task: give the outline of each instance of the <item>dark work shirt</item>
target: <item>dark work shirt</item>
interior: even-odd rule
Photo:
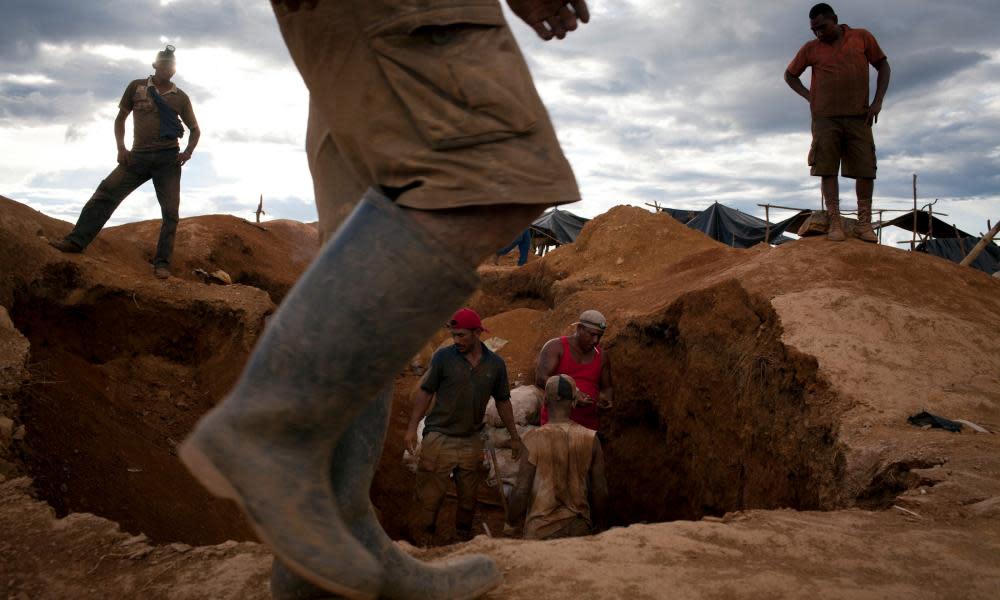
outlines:
[[[510,392],[505,362],[483,344],[481,361],[473,368],[464,355],[453,345],[439,350],[434,354],[429,369],[420,382],[420,388],[436,396],[433,408],[426,417],[424,433],[437,432],[447,435],[465,437],[482,430],[485,410],[491,396],[498,402],[510,402]]]

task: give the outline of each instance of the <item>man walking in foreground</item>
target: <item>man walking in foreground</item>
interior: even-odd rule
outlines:
[[[478,315],[469,308],[458,310],[449,323],[454,344],[435,353],[416,393],[405,443],[411,454],[417,456],[417,429],[421,419],[426,418],[419,454],[416,487],[416,512],[412,525],[412,534],[415,541],[425,544],[434,534],[438,513],[453,478],[457,493],[456,530],[459,540],[466,541],[473,537],[472,528],[478,490],[486,475],[483,467],[484,445],[482,434],[484,413],[491,396],[495,399],[497,410],[511,437],[512,448],[515,459],[521,455],[522,443],[515,424],[510,395],[506,365],[502,358],[488,349],[479,336],[484,330]]]
[[[190,158],[200,138],[200,131],[189,97],[170,81],[176,71],[174,47],[168,45],[165,50],[159,52],[153,66],[154,74],[148,78],[132,81],[127,87],[119,104],[119,113],[114,122],[114,132],[118,150],[118,166],[99,185],[96,191],[84,207],[72,232],[65,239],[50,241],[51,245],[63,252],[75,253],[83,251],[94,239],[123,200],[139,186],[152,179],[162,216],[162,223],[154,261],[154,275],[162,280],[170,276],[169,266],[179,214],[181,168]],[[130,112],[133,116],[134,137],[131,151],[124,146],[125,122]],[[183,135],[182,121],[191,131],[186,149],[179,153],[179,140]]]
[[[613,388],[610,358],[599,345],[607,327],[606,318],[597,310],[587,310],[582,313],[575,324],[575,332],[571,335],[552,339],[545,343],[537,360],[535,386],[544,391],[547,382],[552,375],[569,374],[581,391],[581,399],[573,407],[570,419],[594,431],[599,427],[599,409],[609,409],[613,402]],[[541,413],[541,424],[546,424],[548,417],[547,407],[543,405]]]
[[[820,3],[809,11],[810,27],[817,39],[805,44],[789,65],[784,75],[786,83],[798,94],[810,103],[813,139],[808,161],[813,176],[819,176],[829,218],[828,240],[845,241],[839,206],[838,172],[843,162],[843,177],[856,179],[856,191],[858,203],[858,222],[854,235],[867,242],[877,242],[871,223],[873,190],[876,173],[876,158],[872,127],[877,121],[889,83],[891,70],[886,56],[871,33],[839,24],[837,16],[829,4]],[[875,96],[869,105],[869,64],[878,72]],[[811,88],[806,89],[799,78],[808,66],[812,68]]]
[[[503,578],[490,558],[471,554],[430,565],[416,560],[387,537],[377,520],[368,495],[387,426],[394,376],[478,286],[476,267],[497,248],[510,241],[548,206],[576,201],[580,192],[497,0],[449,0],[410,2],[391,0],[271,0],[285,41],[310,92],[311,106],[307,145],[325,246],[271,318],[238,383],[223,402],[202,419],[179,451],[182,461],[213,493],[237,500],[261,539],[267,542],[287,573],[345,597],[424,598],[474,598],[497,586]],[[561,38],[590,18],[584,0],[508,0],[512,10],[544,39]],[[276,595],[290,593],[281,585],[300,580],[278,577]]]
[[[516,529],[523,523],[524,538],[540,540],[588,535],[605,529],[608,497],[602,448],[595,431],[571,421],[570,414],[580,395],[572,376],[556,374],[548,379],[545,386],[545,404],[549,417],[548,423],[525,434],[524,443],[527,451],[522,455],[516,483],[511,495],[508,525]]]

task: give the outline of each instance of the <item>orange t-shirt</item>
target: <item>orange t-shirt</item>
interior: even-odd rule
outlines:
[[[810,107],[813,115],[827,117],[866,115],[869,107],[869,65],[875,65],[887,57],[871,33],[863,29],[854,29],[842,24],[843,36],[836,46],[815,39],[805,44],[788,66],[787,70],[794,76],[801,76],[807,67],[812,67],[810,90]]]

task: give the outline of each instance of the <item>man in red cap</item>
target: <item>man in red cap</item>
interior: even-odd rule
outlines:
[[[478,313],[464,307],[456,312],[449,322],[454,344],[436,351],[414,397],[414,404],[405,443],[411,453],[416,453],[418,424],[427,415],[419,454],[416,489],[417,508],[412,524],[412,537],[419,543],[426,543],[434,534],[437,515],[448,489],[450,476],[454,476],[458,499],[456,515],[456,529],[459,539],[471,539],[477,491],[485,476],[483,465],[483,418],[490,396],[495,399],[498,411],[511,437],[514,459],[519,458],[523,445],[516,428],[511,403],[506,365],[502,358],[487,348],[479,338],[484,329]]]

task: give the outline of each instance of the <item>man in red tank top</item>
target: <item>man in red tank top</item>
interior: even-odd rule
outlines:
[[[598,410],[610,407],[612,403],[613,389],[610,358],[602,349],[599,344],[607,326],[605,317],[597,310],[586,310],[575,324],[576,330],[572,335],[551,339],[542,347],[537,364],[535,385],[544,390],[546,382],[550,376],[565,374],[571,376],[584,396],[584,402],[572,409],[570,419],[590,429],[597,430],[599,423]],[[547,421],[547,411],[543,405],[541,419],[543,426]]]

